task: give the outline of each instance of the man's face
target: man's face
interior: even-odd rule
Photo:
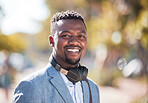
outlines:
[[[63,67],[67,67],[74,66],[78,65],[78,64],[80,60],[84,55],[86,51],[87,47],[87,39],[86,28],[82,21],[81,20],[69,19],[67,20],[60,20],[57,22],[56,31],[53,38],[53,55],[57,62]]]

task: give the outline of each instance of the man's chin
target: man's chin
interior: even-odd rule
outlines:
[[[72,64],[70,65],[75,65],[79,63],[80,59],[81,58],[77,59],[74,59],[66,58],[67,63]]]

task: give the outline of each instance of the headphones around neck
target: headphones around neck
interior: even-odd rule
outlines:
[[[88,74],[88,69],[86,67],[79,65],[78,67],[69,69],[70,70],[63,69],[59,64],[58,65],[56,61],[53,57],[51,58],[50,59],[50,63],[51,63],[53,67],[55,67],[56,70],[59,71],[65,75],[66,75],[66,76],[71,82],[75,84],[75,83],[79,81],[83,81],[87,79],[86,78]]]
[[[49,59],[52,66],[58,71],[59,71],[65,75],[66,75],[69,80],[74,84],[79,81],[84,81],[84,79],[87,83],[89,88],[89,97],[90,95],[89,103],[92,103],[92,96],[90,86],[87,78],[86,78],[88,74],[88,69],[85,67],[80,65],[76,68],[73,68],[69,70],[63,69],[59,64],[58,65],[56,61],[53,57],[49,57],[51,58]]]

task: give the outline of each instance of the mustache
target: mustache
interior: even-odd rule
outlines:
[[[82,47],[77,45],[68,45],[63,48],[78,48],[82,49]]]

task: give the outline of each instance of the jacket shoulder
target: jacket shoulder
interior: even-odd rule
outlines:
[[[49,76],[48,75],[48,70],[50,71],[52,70],[49,70],[53,68],[50,66],[48,67],[46,67],[35,72],[27,76],[20,81],[16,88],[14,92],[13,103],[22,103],[20,102],[27,103],[31,103],[33,102],[29,100],[33,100],[34,103],[39,103],[41,100],[42,95],[41,93],[42,87],[41,83],[42,84],[48,83],[48,79],[52,78]]]
[[[87,78],[91,86],[92,85],[97,86],[98,88],[98,86],[94,81],[89,78]]]
[[[48,71],[51,71],[52,67],[53,66],[49,65],[39,70],[35,71],[35,72],[30,74],[23,78],[20,82],[25,81],[34,82],[35,80],[35,82],[39,81],[39,83],[41,79],[43,82],[43,79],[47,79],[46,78],[51,76],[48,75]]]

